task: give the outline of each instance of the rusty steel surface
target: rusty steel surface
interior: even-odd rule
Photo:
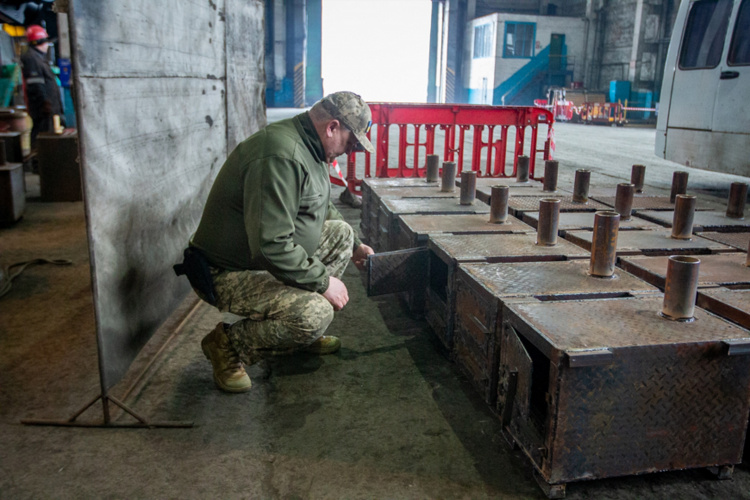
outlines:
[[[601,210],[608,210],[610,207],[590,199],[585,203],[579,203],[573,202],[572,196],[558,196],[550,193],[546,195],[527,196],[525,195],[511,195],[509,199],[509,210],[517,216],[519,213],[532,212],[539,212],[539,200],[547,198],[556,198],[560,199],[560,212],[591,212]]]
[[[750,332],[717,318],[698,308],[695,312],[697,320],[690,323],[672,321],[660,316],[664,296],[659,294],[649,297],[623,298],[515,304],[510,306],[540,333],[534,342],[544,353],[550,353],[552,349],[567,351],[581,350],[623,348],[640,346],[716,342],[729,339],[750,339]]]
[[[369,178],[363,180],[363,185],[367,185],[371,189],[376,190],[380,188],[409,187],[434,187],[439,188],[439,182],[428,183],[424,177],[408,177],[406,178]]]
[[[744,252],[747,252],[750,242],[750,233],[720,232],[701,232],[700,236],[710,240],[718,242],[740,250]]]
[[[558,228],[561,233],[571,230],[593,230],[595,216],[595,212],[564,212],[560,214]],[[646,230],[660,229],[662,226],[635,216],[633,216],[628,220],[620,220],[619,231],[648,229]],[[524,212],[521,219],[536,229],[538,223],[539,211],[535,212]]]
[[[694,215],[693,226],[693,231],[697,232],[723,230],[726,231],[750,231],[750,218],[739,219],[727,217],[725,211],[713,210],[711,211],[696,211]],[[673,222],[674,210],[668,211],[641,211],[637,214],[643,218],[649,220],[667,227],[671,227]]]
[[[657,288],[623,270],[615,269],[615,278],[605,279],[591,276],[588,272],[589,265],[587,261],[562,261],[558,262],[467,264],[460,264],[459,269],[464,271],[497,298],[534,296],[548,298],[558,296],[568,297],[606,295],[631,293],[658,292]]]
[[[534,233],[534,228],[509,215],[505,223],[490,223],[487,214],[456,214],[454,215],[401,215],[401,224],[404,229],[418,237],[424,235],[436,233],[468,234],[477,233]]]
[[[483,203],[478,201],[471,205],[461,205],[457,198],[403,198],[399,199],[382,199],[381,203],[390,214],[435,214],[460,213],[489,214],[489,206]]]
[[[454,192],[444,192],[440,191],[438,186],[433,186],[434,189],[426,189],[423,187],[394,187],[378,189],[373,192],[373,199],[404,198],[458,198],[458,191]]]
[[[618,235],[617,248],[618,255],[646,254],[681,253],[681,254],[723,252],[735,251],[731,247],[694,235],[692,239],[686,240],[671,238],[670,230],[656,230],[652,231],[623,231]],[[568,231],[565,235],[566,239],[590,251],[593,234],[593,231]]]
[[[704,308],[717,315],[732,321],[745,328],[750,329],[750,290],[746,289],[739,289],[735,290],[726,288],[716,288],[712,289],[699,289],[697,302],[699,306]]]
[[[635,213],[646,210],[674,210],[675,204],[671,202],[668,196],[633,196],[632,209]],[[714,210],[720,210],[725,207],[719,202],[707,199],[697,198],[695,211]],[[614,196],[597,196],[591,198],[613,208],[616,200]]]
[[[507,430],[538,468],[543,479],[551,484],[667,470],[735,464],[740,462],[750,406],[750,366],[747,350],[749,332],[697,308],[694,323],[671,321],[660,316],[662,297],[507,304],[501,351],[501,366],[509,358],[513,336],[520,337],[515,346],[528,354],[527,363],[516,367],[515,386],[512,371],[502,366],[498,407],[509,416]],[[517,383],[518,379],[532,380],[530,389]]]
[[[540,196],[538,197],[550,196],[554,197],[558,196],[563,197],[571,195],[571,191],[559,188],[555,191],[551,192],[545,192],[541,186],[517,186],[514,184],[509,184],[509,197],[520,196]],[[492,185],[484,186],[478,185],[477,184],[476,193],[477,198],[489,204],[491,200],[491,195]],[[503,185],[501,181],[493,185]]]
[[[476,234],[474,235],[439,235],[431,236],[428,245],[445,262],[483,261],[492,262],[563,260],[570,258],[588,258],[590,254],[586,251],[561,239],[556,246],[542,246],[536,245],[536,234]]]
[[[701,261],[698,282],[699,286],[734,285],[746,284],[750,286],[750,268],[745,266],[746,256],[741,253],[723,253],[725,254],[699,255]],[[620,266],[631,273],[658,287],[663,288],[666,275],[668,256],[631,256],[620,258]]]

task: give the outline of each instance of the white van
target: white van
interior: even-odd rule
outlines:
[[[667,57],[660,101],[655,151],[658,156],[692,167],[746,176],[750,176],[750,0],[683,0],[678,11]]]

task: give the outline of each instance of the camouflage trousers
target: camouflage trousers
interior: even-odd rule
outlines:
[[[257,361],[270,351],[290,351],[309,345],[323,334],[333,319],[334,313],[333,307],[321,294],[286,285],[274,277],[267,271],[250,270],[244,271],[227,271],[211,269],[217,298],[216,307],[223,312],[228,312],[245,318],[231,325],[227,330],[228,337],[244,363],[250,365]],[[320,245],[315,254],[326,267],[330,276],[341,277],[353,253],[354,232],[350,225],[344,221],[334,220],[324,222]]]

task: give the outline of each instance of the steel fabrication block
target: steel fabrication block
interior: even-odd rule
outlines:
[[[660,316],[663,297],[507,304],[504,311],[498,405],[505,430],[527,455],[547,486],[561,486],[572,481],[699,467],[730,466],[740,462],[750,406],[750,333],[697,307],[694,322],[671,321]]]

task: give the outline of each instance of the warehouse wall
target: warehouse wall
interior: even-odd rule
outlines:
[[[103,389],[117,383],[141,348],[190,290],[186,280],[175,276],[171,266],[181,260],[181,254],[197,224],[210,187],[227,154],[240,141],[265,123],[263,48],[263,0],[209,0],[189,2],[173,0],[70,0],[69,5],[82,171]]]

